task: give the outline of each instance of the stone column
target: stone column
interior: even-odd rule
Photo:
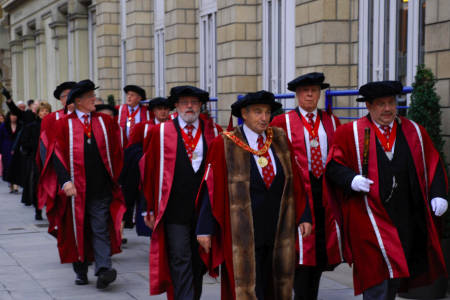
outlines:
[[[255,91],[261,88],[262,83],[261,72],[261,56],[262,51],[261,38],[261,22],[262,6],[253,1],[245,1],[249,4],[236,4],[230,5],[223,1],[217,1],[218,10],[217,13],[217,64],[218,86],[218,109],[221,111],[218,117],[218,122],[223,125],[227,124],[230,112],[230,105],[237,99],[237,95]]]
[[[35,99],[37,95],[36,90],[37,85],[36,84],[36,43],[35,39],[34,34],[30,33],[22,37],[23,45],[23,73],[24,87],[23,85],[24,91],[24,101],[31,99]]]
[[[97,26],[96,30],[97,36],[98,62],[98,76],[100,89],[99,96],[106,100],[108,95],[113,95],[117,101],[121,96],[120,78],[120,12],[119,8],[120,4],[118,0],[97,0],[96,9],[96,16]]]
[[[72,46],[71,56],[69,59],[72,63],[72,72],[73,70],[72,78],[76,81],[78,81],[89,78],[89,57],[88,22],[88,16],[86,7],[78,2],[74,1],[69,6],[70,38],[72,38]]]
[[[68,52],[67,29],[67,22],[63,21],[55,21],[49,24],[50,28],[53,30],[53,34],[52,38],[54,42],[56,55],[55,59],[56,65],[56,84],[58,85],[63,82],[68,80]]]
[[[148,98],[151,98],[154,93],[154,82],[153,78],[154,68],[154,59],[153,50],[154,46],[153,37],[153,5],[154,1],[142,0],[129,0],[127,3],[127,39],[126,43],[127,47],[126,55],[127,69],[127,84],[135,84],[141,86],[146,90]]]
[[[436,84],[436,91],[440,97],[440,104],[442,108],[442,113],[441,117],[442,123],[442,133],[445,142],[444,151],[447,160],[447,164],[450,166],[450,79],[450,2],[443,0],[427,0],[425,12],[425,63],[427,67],[431,68],[438,80]]]
[[[19,101],[24,99],[24,93],[23,86],[24,88],[23,67],[23,55],[22,40],[19,38],[10,42],[11,53],[12,65],[12,96],[15,101]]]
[[[358,48],[358,0],[324,0],[304,1],[297,1],[296,12],[296,71],[297,75],[315,71],[324,72],[326,78],[326,82],[330,83],[333,89],[345,89],[357,87]],[[349,98],[339,97],[339,104],[345,106],[348,104],[355,105],[348,102],[355,98]],[[319,104],[319,107],[324,107],[324,94]]]
[[[166,82],[167,92],[174,86],[181,85],[198,85],[198,78],[197,74],[198,68],[197,58],[198,50],[196,29],[198,17],[197,16],[196,0],[190,0],[178,1],[176,0],[167,0],[165,3],[165,41],[166,63]]]
[[[35,31],[36,47],[36,71],[37,77],[36,75],[37,87],[37,97],[41,100],[50,101],[47,98],[48,95],[47,90],[47,58],[45,38],[45,29],[39,29]]]

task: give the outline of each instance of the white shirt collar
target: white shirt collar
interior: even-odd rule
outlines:
[[[127,105],[129,113],[130,111],[131,113],[131,109],[134,109],[139,110],[140,107],[138,103],[136,106],[132,107],[129,105]]]
[[[378,124],[375,120],[372,119],[372,120],[377,127],[381,130],[382,130],[381,127],[383,125]],[[393,125],[393,124],[395,120],[393,121],[389,124],[390,129],[392,129]]]
[[[178,121],[181,129],[183,129],[188,125],[182,118],[178,116]],[[197,128],[198,130],[199,124],[199,119],[197,118],[198,119],[191,124],[192,125],[194,126],[194,132]]]
[[[154,121],[155,125],[162,123],[156,118],[154,118]]]
[[[248,144],[252,149],[257,150],[258,150],[257,141],[259,134],[255,132],[247,126],[244,123],[243,128],[243,130],[248,142]],[[264,131],[261,135],[263,136],[263,140],[265,141],[266,137],[266,135]]]
[[[307,118],[307,114],[310,112],[308,112],[299,106],[298,107],[300,112],[304,118]],[[317,108],[310,113],[313,113],[314,115],[314,119],[317,115]]]
[[[80,120],[84,121],[84,120],[83,116],[87,114],[89,117],[90,120],[90,113],[85,113],[80,111],[76,109],[75,110],[75,111],[77,115],[77,116]]]

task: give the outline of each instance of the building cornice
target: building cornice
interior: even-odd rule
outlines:
[[[3,10],[7,12],[8,12],[27,1],[28,0],[0,0],[0,4]]]

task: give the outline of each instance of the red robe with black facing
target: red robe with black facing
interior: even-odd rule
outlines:
[[[63,191],[59,188],[58,197],[50,197],[47,206],[47,215],[50,222],[49,232],[57,237],[59,254],[62,263],[68,263],[86,260],[92,260],[93,256],[92,247],[86,238],[87,232],[84,227],[86,182],[84,160],[84,128],[76,113],[72,113],[57,123],[54,152],[72,178],[77,191],[76,197],[66,197]],[[118,127],[110,116],[100,113],[92,112],[91,116],[92,132],[94,136],[103,162],[113,184],[112,194],[113,198],[110,207],[110,224],[111,254],[119,253],[121,244],[120,225],[126,208],[120,188],[116,182],[122,167],[122,152]],[[43,175],[44,181],[43,183],[50,193],[58,189],[58,184],[52,164],[49,164]]]
[[[167,292],[169,300],[173,298],[173,291],[168,262],[168,255],[166,251],[163,216],[168,203],[174,175],[177,148],[178,134],[174,124],[172,120],[154,126],[151,133],[151,140],[147,151],[144,174],[143,187],[144,195],[147,201],[147,207],[148,213],[154,212],[156,220],[151,239],[151,244],[149,258],[150,272],[149,276],[150,282],[150,295],[159,294]],[[220,126],[214,123],[212,119],[199,118],[203,125],[203,132],[208,148],[212,141],[222,130]]]
[[[312,266],[316,266],[316,233],[315,235],[316,222],[314,212],[314,205],[309,173],[307,153],[305,142],[304,125],[295,109],[285,114],[276,116],[271,123],[271,126],[280,127],[285,131],[292,146],[295,157],[301,167],[302,176],[305,180],[305,188],[308,195],[309,203],[311,210],[312,222],[313,220],[311,235],[303,239],[299,233],[299,239],[298,250],[300,254],[299,265]],[[323,205],[325,209],[325,235],[328,265],[335,265],[344,261],[344,255],[342,246],[341,231],[336,220],[332,213],[327,207],[326,202],[328,201],[326,197],[322,197]],[[333,115],[321,110],[320,114],[321,122],[327,136],[328,150],[331,147],[335,131],[340,125],[339,119]]]
[[[364,195],[360,193],[354,193],[347,195],[337,189],[326,178],[324,186],[324,194],[328,194],[330,209],[336,212],[340,211],[343,215],[338,219],[342,226],[345,245],[350,251],[353,268],[355,295],[359,294],[387,279],[398,278],[406,278],[410,276],[406,259],[397,230],[382,203],[379,193],[378,168],[376,148],[376,136],[374,130],[370,132],[368,178],[374,181],[370,188],[370,192]],[[401,124],[397,130],[402,130],[412,155],[413,160],[424,202],[427,233],[427,248],[428,268],[427,272],[414,279],[407,280],[410,287],[431,282],[440,276],[447,275],[438,235],[430,207],[428,192],[437,169],[443,167],[440,162],[440,158],[429,136],[423,127],[405,118],[400,117]],[[371,122],[366,116],[357,121],[345,124],[336,131],[333,144],[329,152],[328,161],[333,160],[338,163],[350,168],[358,174],[362,174],[362,167],[364,143],[364,128],[371,128]]]

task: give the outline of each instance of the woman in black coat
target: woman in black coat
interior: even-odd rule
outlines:
[[[2,157],[2,163],[3,169],[2,176],[3,180],[10,183],[10,193],[18,193],[18,186],[17,186],[11,182],[10,177],[11,169],[10,169],[13,153],[13,146],[16,139],[21,129],[21,124],[18,120],[17,115],[16,115],[8,111],[5,122],[0,125],[0,153]]]
[[[37,196],[37,185],[39,177],[38,168],[36,162],[36,153],[38,148],[41,120],[51,112],[51,106],[46,102],[41,102],[37,110],[37,114],[38,118],[34,121],[25,125],[20,141],[21,151],[25,158],[26,170],[28,170],[24,177],[22,198],[22,202],[28,205],[34,204],[35,208],[35,220],[42,220],[42,212],[38,209]]]

